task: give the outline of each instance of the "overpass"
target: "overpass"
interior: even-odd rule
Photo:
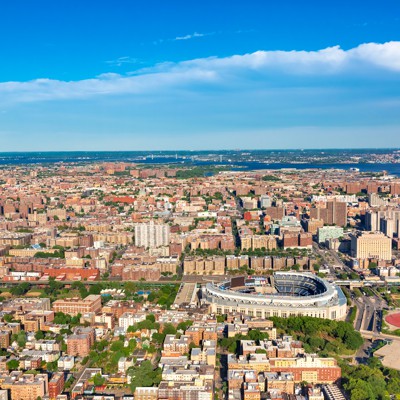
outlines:
[[[361,334],[363,338],[367,339],[376,340],[380,339],[385,340],[391,340],[400,341],[400,337],[398,336],[388,334],[380,333],[364,330],[360,330],[360,334]]]
[[[378,281],[358,280],[339,280],[334,282],[336,285],[341,286],[345,286],[350,287],[350,289],[358,287],[363,287],[382,286],[387,285],[388,283],[384,281],[378,280]],[[395,284],[394,282],[393,285]]]
[[[358,280],[337,280],[339,281],[335,281],[334,283],[339,286],[343,286],[350,287],[350,289],[352,289],[356,287],[363,287],[364,285],[364,281]]]

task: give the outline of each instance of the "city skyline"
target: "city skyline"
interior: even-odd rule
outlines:
[[[304,6],[291,1],[284,5],[269,5],[257,1],[247,7],[237,0],[228,7],[207,1],[195,6],[176,1],[166,5],[158,0],[139,5],[122,1],[111,7],[107,2],[99,2],[95,11],[89,4],[62,1],[56,6],[48,1],[41,1],[42,8],[24,1],[22,14],[18,4],[5,4],[0,33],[7,38],[0,50],[3,60],[0,70],[0,135],[3,151],[38,151],[175,150],[227,149],[232,148],[255,149],[400,148],[400,118],[398,114],[400,81],[399,5],[393,1],[377,9],[372,2],[363,3],[363,9],[340,2],[333,6],[321,5],[313,1]]]

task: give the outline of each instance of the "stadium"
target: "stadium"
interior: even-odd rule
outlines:
[[[346,309],[347,303],[346,298],[340,288],[310,273],[286,272],[276,272],[271,276],[234,277],[227,281],[218,284],[209,283],[203,288],[202,297],[204,301],[210,305],[211,312],[219,314],[238,313],[245,315],[262,318],[268,318],[274,316],[287,318],[293,316],[306,316],[339,320],[346,318]]]

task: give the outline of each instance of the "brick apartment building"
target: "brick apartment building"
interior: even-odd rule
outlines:
[[[328,201],[326,204],[326,208],[312,208],[310,211],[310,217],[313,219],[318,219],[323,220],[324,224],[332,225],[345,226],[347,225],[347,203],[343,202],[335,201]]]
[[[53,303],[53,310],[56,312],[62,312],[66,314],[73,315],[89,313],[98,313],[101,309],[101,295],[90,295],[82,300],[78,298],[69,298],[57,300]]]
[[[94,330],[91,328],[77,328],[74,332],[74,334],[68,336],[67,341],[67,354],[71,356],[77,356],[84,357],[89,355],[90,349],[94,343],[95,337]]]
[[[56,399],[58,395],[62,393],[64,386],[64,374],[62,373],[54,373],[49,383],[49,397],[51,400]]]

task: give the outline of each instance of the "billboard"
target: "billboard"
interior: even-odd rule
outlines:
[[[231,288],[240,287],[246,286],[245,285],[245,278],[244,276],[241,276],[237,277],[231,278]]]

